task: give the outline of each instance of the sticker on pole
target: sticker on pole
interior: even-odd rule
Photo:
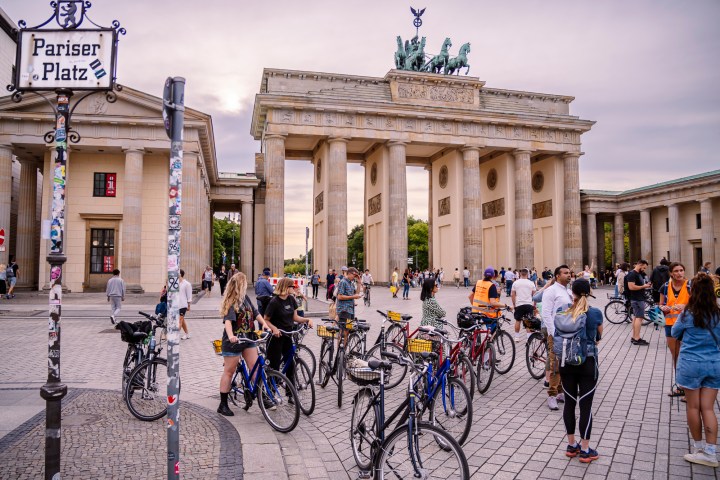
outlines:
[[[0,252],[4,252],[6,248],[5,245],[5,230],[2,228],[0,228]]]

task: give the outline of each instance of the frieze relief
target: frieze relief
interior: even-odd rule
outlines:
[[[541,202],[535,203],[532,206],[532,219],[539,219],[553,216],[552,215],[552,199]]]
[[[377,195],[373,197],[368,200],[368,217],[376,214],[381,211],[381,194],[377,194]]]
[[[484,220],[501,216],[505,216],[505,203],[504,198],[502,198],[487,202],[482,204],[482,217]]]
[[[474,91],[469,88],[460,88],[444,86],[433,86],[402,83],[398,83],[398,96],[401,98],[427,100],[441,102],[470,104],[474,104]]]
[[[451,214],[450,208],[451,210],[450,197],[446,197],[444,198],[439,200],[438,203],[438,216],[442,216]]]
[[[314,202],[314,211],[315,215],[316,215],[322,211],[324,207],[324,192],[321,192],[315,197]]]

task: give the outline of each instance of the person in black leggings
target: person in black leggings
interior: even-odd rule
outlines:
[[[572,286],[574,300],[568,311],[574,319],[585,313],[586,319],[587,357],[581,365],[571,365],[567,364],[559,368],[562,386],[565,396],[563,415],[568,441],[566,456],[571,457],[579,456],[579,460],[584,463],[589,463],[599,458],[598,452],[588,446],[592,429],[592,404],[598,378],[597,345],[602,335],[602,313],[598,308],[588,306],[587,296],[592,296],[589,282],[583,279],[577,279]],[[575,439],[576,420],[575,409],[578,404],[580,408],[579,425],[581,442],[577,443]]]

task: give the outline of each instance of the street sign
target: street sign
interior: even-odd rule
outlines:
[[[0,252],[4,252],[6,248],[5,245],[5,230],[1,228],[0,229]]]
[[[412,258],[414,257],[408,257],[407,262],[408,264],[412,264],[414,259]]]

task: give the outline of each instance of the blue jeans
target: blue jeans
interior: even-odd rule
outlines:
[[[469,280],[468,278],[464,278],[464,286],[467,287],[469,286]]]
[[[409,283],[405,283],[403,287],[403,298],[409,298],[409,293],[410,285]]]
[[[510,296],[511,294],[511,290],[513,282],[512,280],[506,280],[506,290],[507,296]]]

